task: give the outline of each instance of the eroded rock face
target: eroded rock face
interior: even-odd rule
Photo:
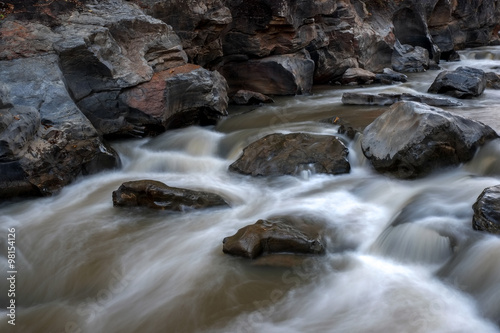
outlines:
[[[269,135],[256,141],[245,148],[242,155],[239,159],[230,165],[229,170],[240,173],[255,176],[265,176],[294,175],[298,174],[302,171],[312,171],[318,173],[339,174],[348,173],[350,170],[350,165],[347,159],[348,151],[346,147],[338,138],[331,136],[316,135],[304,133],[278,134]]]
[[[223,252],[232,255],[253,259],[264,254],[282,253],[305,254],[321,254],[325,252],[325,242],[322,238],[321,226],[305,219],[286,217],[277,217],[258,221],[254,224],[239,229],[235,235],[223,239]]]
[[[228,203],[220,196],[216,194],[202,191],[196,191],[187,189],[171,187],[161,182],[150,180],[138,180],[123,183],[117,190],[112,193],[113,205],[123,207],[135,207],[140,206],[149,208],[162,210],[183,211],[191,209],[199,209],[220,206],[228,206]]]
[[[314,64],[307,52],[291,55],[282,55],[272,56],[257,60],[251,60],[239,62],[231,62],[225,65],[219,70],[226,79],[230,88],[230,93],[234,93],[240,90],[249,90],[268,95],[287,95],[306,94],[311,92],[313,82]]]
[[[500,234],[500,185],[488,187],[480,194],[473,206],[474,213],[472,223],[473,230],[485,231],[494,234]]]
[[[56,55],[41,56],[0,62],[0,75],[4,81],[1,88],[3,108],[0,108],[0,136],[2,172],[0,176],[1,189],[8,189],[7,193],[0,190],[0,197],[8,197],[22,195],[48,195],[57,191],[81,174],[88,174],[119,165],[119,159],[115,152],[103,142],[92,125],[77,107],[66,90],[65,82]],[[16,190],[16,184],[21,187]]]
[[[361,145],[364,154],[370,161],[377,171],[390,174],[398,178],[409,179],[424,176],[437,169],[454,166],[472,159],[478,147],[489,141],[498,137],[497,133],[487,125],[443,111],[443,110],[415,102],[398,102],[366,128],[363,134]]]
[[[444,71],[438,74],[438,75],[428,90],[428,92],[445,94],[459,98],[466,98],[477,97],[481,95],[486,87],[487,83],[486,75],[482,70],[469,67],[460,67],[453,71]]]

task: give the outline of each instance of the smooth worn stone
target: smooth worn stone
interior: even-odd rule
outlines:
[[[468,98],[480,96],[485,90],[487,82],[485,72],[479,69],[468,67],[460,67],[453,71],[444,71],[438,74],[438,75],[428,90],[428,92],[433,93],[446,94],[458,98]]]
[[[485,231],[494,234],[500,234],[500,185],[496,185],[484,189],[477,199],[473,206],[474,213],[472,221],[472,226],[474,230]]]
[[[306,254],[321,254],[325,252],[325,243],[321,236],[321,230],[317,224],[312,223],[306,219],[286,217],[271,218],[258,220],[255,224],[246,226],[238,230],[236,234],[232,236],[224,238],[223,243],[223,252],[227,254],[253,259],[265,254],[280,253]]]
[[[498,138],[498,134],[490,127],[482,123],[417,102],[398,102],[364,129],[361,145],[363,152],[376,170],[382,173],[387,173],[401,179],[410,179],[424,176],[435,170],[446,167],[456,166],[472,159],[477,149],[488,141]]]
[[[218,206],[228,206],[228,203],[220,196],[216,194],[202,191],[197,191],[181,188],[171,187],[161,182],[152,180],[138,180],[123,183],[117,190],[112,193],[113,206],[132,207],[140,206],[155,209],[162,210],[183,211],[191,209],[200,209]]]
[[[245,148],[242,155],[235,162],[230,165],[229,170],[247,175],[258,176],[296,175],[303,171],[311,171],[317,173],[339,174],[348,173],[350,170],[350,165],[347,158],[348,150],[344,144],[337,138],[333,136],[306,134],[308,133],[300,133],[282,134],[279,133],[266,136],[254,142]]]
[[[433,106],[459,106],[463,104],[448,98],[444,98],[421,95],[414,95],[406,93],[398,94],[392,94],[382,93],[378,94],[354,93],[343,93],[342,98],[342,103],[349,105],[391,105],[400,101],[413,101],[427,104]]]
[[[383,72],[381,73],[377,73],[375,76],[375,82],[377,83],[388,84],[392,84],[400,82],[406,82],[408,78],[407,75],[397,72],[389,68],[384,68]]]
[[[376,75],[373,73],[364,69],[360,68],[350,68],[345,71],[345,72],[342,77],[342,84],[370,84],[374,82]]]

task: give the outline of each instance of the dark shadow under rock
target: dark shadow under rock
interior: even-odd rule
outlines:
[[[118,190],[114,191],[112,195],[114,206],[130,207],[139,206],[162,210],[182,211],[190,209],[199,209],[217,206],[228,206],[228,203],[220,196],[216,194],[202,191],[197,191],[186,189],[171,187],[161,182],[152,180],[138,180],[123,183]]]

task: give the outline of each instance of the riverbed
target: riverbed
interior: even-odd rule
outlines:
[[[210,127],[192,127],[169,131],[154,138],[127,140],[112,143],[123,161],[120,169],[81,178],[52,197],[33,199],[0,206],[1,277],[10,272],[7,254],[9,228],[15,230],[15,297],[8,296],[9,282],[5,277],[0,280],[0,332],[87,333],[178,332],[236,333],[241,332],[287,333],[296,332],[500,332],[500,238],[472,230],[472,205],[485,187],[500,184],[500,139],[481,148],[472,161],[458,167],[438,171],[420,180],[404,181],[377,174],[361,152],[359,135],[352,140],[338,133],[338,125],[319,122],[324,118],[336,117],[356,128],[362,129],[388,108],[377,106],[343,106],[340,99],[344,92],[425,94],[439,70],[409,75],[409,82],[387,86],[346,87],[342,86],[317,86],[309,96],[276,97],[274,104],[249,107],[231,107],[229,117]],[[349,147],[350,174],[325,176],[306,169],[298,176],[252,177],[228,172],[228,166],[237,159],[246,145],[268,134],[302,132],[339,136]],[[325,255],[307,258],[294,266],[274,266],[262,261],[244,259],[222,254],[222,240],[248,224],[276,215],[315,216],[325,221],[332,232]],[[124,181],[152,178],[172,186],[214,192],[225,198],[231,207],[181,212],[154,211],[113,207],[111,195]],[[449,111],[486,123],[500,133],[500,91],[487,89],[481,97],[463,101],[463,106],[444,108]],[[500,71],[500,46],[461,51],[462,62],[442,63],[443,70],[469,66],[489,71]],[[10,300],[15,299],[15,327],[5,320]]]

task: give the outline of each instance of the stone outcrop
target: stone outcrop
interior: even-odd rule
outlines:
[[[197,191],[181,188],[171,187],[161,182],[152,180],[138,180],[123,183],[117,190],[112,193],[113,205],[123,207],[135,207],[139,206],[144,207],[161,210],[183,211],[193,209],[199,209],[220,206],[228,206],[228,203],[220,196],[216,194],[203,191]]]
[[[444,98],[421,95],[416,95],[405,93],[398,94],[382,93],[378,94],[356,93],[343,93],[342,98],[342,103],[349,105],[391,105],[401,101],[411,101],[423,103],[433,106],[458,106],[463,104],[449,98]]]
[[[473,206],[474,213],[472,221],[472,226],[474,230],[485,231],[494,234],[500,234],[500,185],[487,187],[479,196]]]
[[[377,171],[390,174],[398,178],[409,179],[424,176],[437,169],[454,166],[472,159],[477,149],[486,142],[498,137],[497,133],[487,125],[423,104],[415,102],[398,102],[390,107],[390,109],[380,116],[364,130],[361,146],[364,154],[370,161]]]
[[[263,220],[258,220],[255,224],[246,226],[238,230],[236,234],[232,236],[224,238],[223,243],[223,252],[232,255],[253,259],[266,254],[280,253],[309,254],[317,255],[325,252],[325,242],[322,237],[321,225],[315,224],[306,219],[290,217],[276,217]]]
[[[62,187],[68,184],[79,175],[92,173],[117,166],[120,162],[115,152],[103,142],[92,125],[77,107],[66,89],[64,78],[59,66],[58,56],[51,54],[0,62],[0,76],[3,82],[0,88],[2,100],[0,110],[0,162],[2,171],[0,175],[0,197],[9,197],[27,195],[48,195],[58,191]]]
[[[471,98],[480,96],[485,90],[487,83],[486,75],[482,70],[469,67],[460,67],[453,71],[444,71],[438,74],[438,75],[427,91],[431,93],[435,93],[446,94],[458,98]]]
[[[344,144],[337,138],[333,136],[317,135],[302,133],[281,134],[277,133],[266,136],[254,142],[245,148],[242,155],[235,162],[230,165],[229,170],[231,171],[254,176],[265,176],[296,175],[303,171],[311,171],[317,173],[339,174],[348,173],[350,170],[350,165],[347,158],[348,150]]]

